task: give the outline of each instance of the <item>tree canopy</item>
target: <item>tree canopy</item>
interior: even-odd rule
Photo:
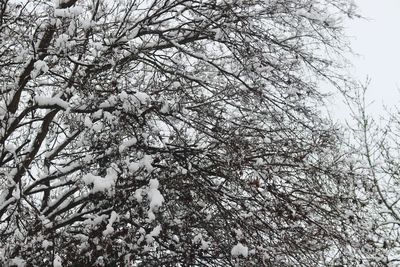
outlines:
[[[321,79],[336,84],[346,79],[341,75],[338,57],[346,44],[343,39],[341,21],[356,14],[354,5],[344,0],[197,0],[128,0],[109,1],[101,0],[3,0],[0,4],[0,257],[4,264],[34,266],[46,265],[63,266],[357,266],[380,265],[385,255],[370,239],[363,205],[356,186],[361,178],[352,173],[344,150],[340,149],[342,136],[338,128],[320,114],[324,96],[319,88]]]

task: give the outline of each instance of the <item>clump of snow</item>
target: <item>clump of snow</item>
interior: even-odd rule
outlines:
[[[181,174],[184,175],[186,175],[188,171],[186,170],[188,169],[182,168],[181,170]]]
[[[142,165],[141,166],[140,162],[131,162],[130,164],[129,162],[128,168],[130,172],[135,172],[139,170],[140,169]]]
[[[113,95],[110,95],[106,100],[99,105],[100,108],[107,108],[115,106],[118,102],[118,100],[117,96]]]
[[[173,241],[177,243],[181,242],[180,241],[178,236],[177,235],[173,235],[172,238]]]
[[[24,267],[26,266],[26,261],[18,257],[16,257],[12,259],[9,262],[9,266]]]
[[[100,109],[94,113],[92,114],[94,115],[92,115],[94,119],[98,119],[102,117],[103,111],[104,110]]]
[[[253,213],[251,212],[247,212],[249,213],[246,213],[242,216],[245,218],[249,218],[253,216]]]
[[[62,4],[66,2],[66,0],[65,0],[53,0],[54,5],[55,7],[59,7],[61,3]]]
[[[137,143],[137,139],[136,138],[132,138],[130,139],[129,139],[123,142],[119,147],[119,152],[121,153],[126,149],[136,144]]]
[[[94,266],[105,266],[104,256],[103,258],[103,256],[99,256],[96,260],[94,264]],[[101,248],[102,247],[99,247],[99,251]]]
[[[59,97],[51,97],[39,96],[35,96],[34,99],[36,103],[40,106],[58,106],[66,110],[68,109],[69,105],[69,103],[63,100]]]
[[[47,228],[49,228],[53,227],[53,223],[47,218],[43,215],[41,215],[40,217],[39,215],[39,219],[41,220],[43,226]]]
[[[15,189],[12,194],[13,197],[17,200],[19,200],[21,196],[20,191],[18,187],[15,187]]]
[[[128,100],[129,96],[126,91],[122,91],[119,95],[119,98],[121,101]]]
[[[152,165],[153,161],[153,159],[151,155],[145,155],[142,160],[142,162],[148,172],[150,172],[154,169]]]
[[[134,195],[137,201],[137,202],[141,203],[143,200],[143,195],[142,197],[143,189],[138,189],[136,190]]]
[[[201,240],[201,245],[200,249],[204,250],[208,250],[210,245],[210,242],[204,241],[206,240]]]
[[[152,167],[153,159],[151,155],[144,155],[142,159],[138,162],[133,162],[129,163],[128,168],[131,172],[135,172],[139,170],[140,168],[145,167],[146,171],[148,172],[152,172],[154,169],[153,165]],[[135,140],[132,140],[132,144],[133,142]]]
[[[256,161],[255,166],[261,166],[265,163],[264,162],[262,158],[256,158]]]
[[[49,68],[46,62],[42,60],[38,60],[34,63],[34,67],[30,74],[32,78],[36,78],[41,72],[43,73],[47,73],[49,69]]]
[[[179,88],[181,85],[182,84],[178,81],[174,81],[171,85],[171,87],[175,89],[175,88]]]
[[[86,30],[92,27],[93,25],[93,23],[88,19],[84,20],[82,20],[81,23],[83,29]]]
[[[0,260],[5,261],[5,249],[4,248],[0,248]]]
[[[53,246],[53,242],[47,240],[43,240],[42,245],[43,248],[46,249],[49,247]]]
[[[93,123],[89,116],[86,116],[84,120],[84,123],[85,127],[90,128],[92,128],[93,124]]]
[[[164,201],[164,199],[159,190],[158,191],[159,183],[157,179],[151,179],[149,183],[149,186],[148,197],[150,201],[150,208],[152,209],[156,209],[161,206]]]
[[[146,243],[149,244],[153,243],[154,241],[154,237],[160,236],[159,235],[161,231],[162,230],[161,225],[159,225],[155,227],[150,233],[146,235]]]
[[[98,225],[102,222],[107,218],[107,215],[103,215],[99,216],[95,215],[86,215],[85,218],[89,218],[88,219],[84,221],[84,223],[93,227]]]
[[[215,36],[214,34],[214,39],[217,40],[217,41],[222,39],[223,35],[222,29],[219,28],[214,30]]]
[[[70,36],[73,36],[76,29],[76,27],[75,20],[71,20],[71,21],[68,27],[68,31],[67,31]]]
[[[116,220],[118,216],[118,214],[114,211],[112,211],[110,216],[108,226],[107,224],[106,230],[103,231],[103,236],[106,236],[114,232],[114,228],[112,226],[113,224]]]
[[[104,178],[100,176],[98,176],[91,174],[90,173],[85,175],[82,179],[85,184],[87,185],[91,184],[92,186],[93,184],[92,193],[100,192],[104,192],[106,191],[111,192],[112,189],[115,185],[118,176],[116,171],[112,168],[111,167],[107,169],[107,174]]]
[[[164,113],[168,113],[170,109],[168,103],[165,102],[160,110],[160,112],[166,114]]]
[[[12,153],[16,153],[15,152],[17,148],[14,144],[8,143],[6,144],[5,145],[5,149],[10,152]]]
[[[60,256],[59,255],[55,255],[53,262],[53,267],[62,267],[62,260]]]
[[[239,229],[235,229],[234,231],[236,235],[236,239],[237,238],[239,239],[243,237],[243,234],[241,230]]]
[[[209,248],[210,242],[205,241],[203,238],[202,234],[199,234],[197,235],[193,238],[192,243],[197,244],[201,243],[200,249],[205,250],[207,250]]]
[[[198,234],[193,238],[192,243],[196,244],[200,242],[201,242],[202,238],[202,234]]]
[[[55,40],[54,46],[58,48],[64,49],[68,47],[70,45],[68,44],[69,36],[66,34],[60,34]]]
[[[103,115],[104,119],[109,123],[112,124],[116,124],[114,123],[118,122],[118,120],[114,115],[109,112],[104,112]]]
[[[130,39],[134,39],[137,35],[139,32],[139,31],[141,28],[142,27],[138,26],[136,27],[128,33],[128,38]]]
[[[103,123],[100,121],[95,122],[92,126],[92,130],[96,132],[100,132],[103,128]]]
[[[233,247],[231,251],[231,255],[234,257],[242,256],[244,257],[248,257],[248,248],[239,242],[238,244]]]
[[[143,92],[137,92],[136,94],[135,92],[135,97],[139,100],[141,104],[145,105],[149,103],[150,101],[150,96],[147,94]]]
[[[158,189],[159,185],[159,183],[157,179],[151,179],[149,182],[149,188],[147,194],[147,196],[150,202],[149,207],[148,213],[148,217],[150,221],[153,221],[155,218],[154,212],[158,210],[159,207],[161,207],[164,201],[164,198]]]
[[[54,16],[57,17],[73,18],[76,17],[82,13],[83,13],[84,9],[80,6],[73,6],[73,7],[58,9],[60,8],[56,8],[54,11]]]

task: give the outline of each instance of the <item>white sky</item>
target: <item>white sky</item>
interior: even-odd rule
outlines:
[[[367,99],[374,102],[369,111],[378,115],[378,113],[383,114],[383,110],[382,105],[384,104],[390,107],[400,102],[400,21],[400,0],[356,0],[356,4],[359,6],[360,14],[369,20],[357,20],[350,22],[347,34],[351,37],[353,50],[361,56],[352,59],[354,66],[352,72],[357,79],[364,81],[368,75],[371,80],[367,95]]]

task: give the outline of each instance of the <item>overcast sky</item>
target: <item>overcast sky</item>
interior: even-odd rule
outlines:
[[[367,96],[369,100],[375,102],[369,112],[378,113],[383,113],[382,105],[392,106],[400,101],[400,26],[400,0],[355,0],[360,10],[361,14],[369,20],[358,20],[350,22],[347,33],[351,37],[353,50],[361,55],[352,59],[354,66],[352,71],[357,78],[364,81],[367,75],[371,78],[371,82]]]

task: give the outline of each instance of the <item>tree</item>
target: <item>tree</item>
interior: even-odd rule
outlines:
[[[400,224],[399,185],[400,180],[399,173],[400,162],[398,153],[400,145],[398,138],[400,130],[398,116],[398,107],[391,111],[387,110],[385,116],[380,118],[378,123],[376,117],[368,113],[368,105],[366,101],[366,94],[369,82],[365,83],[350,102],[353,109],[354,126],[353,129],[353,149],[355,156],[358,160],[356,165],[357,171],[363,178],[359,186],[364,191],[363,196],[367,200],[369,207],[369,211],[374,219],[370,224],[372,241],[378,246],[387,250],[387,266],[396,266],[400,263],[399,253],[400,249],[399,228]]]
[[[357,194],[351,189],[358,178],[349,172],[348,164],[340,148],[341,137],[337,127],[320,116],[318,108],[325,96],[317,89],[321,78],[337,84],[344,80],[336,56],[341,53],[343,45],[340,20],[354,15],[354,6],[343,0],[324,1],[252,0],[154,1],[2,0],[0,12],[0,62],[1,88],[0,175],[1,182],[0,233],[3,264],[82,266],[336,266],[380,263],[380,250],[369,245]]]

